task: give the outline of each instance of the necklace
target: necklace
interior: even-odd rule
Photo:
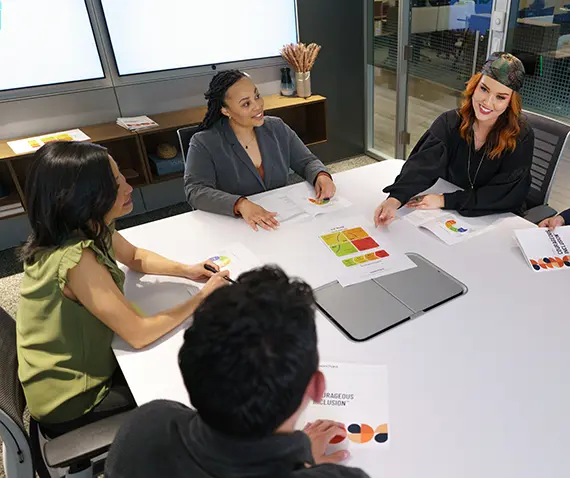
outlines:
[[[474,176],[472,180],[471,177],[471,148],[469,145],[468,164],[468,168],[467,173],[469,182],[472,190],[474,189],[474,185],[480,169],[485,158],[486,154],[486,152],[484,152],[482,156]]]
[[[247,151],[249,146],[256,138],[256,135],[254,130],[253,132],[253,136],[247,144],[243,145],[243,142],[242,144]]]

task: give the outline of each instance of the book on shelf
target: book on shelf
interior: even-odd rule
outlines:
[[[140,131],[159,126],[155,121],[146,116],[138,116],[134,117],[129,117],[117,118],[116,123],[120,126],[133,132]]]

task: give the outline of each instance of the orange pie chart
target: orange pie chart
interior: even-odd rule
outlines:
[[[373,428],[368,425],[364,424],[351,424],[347,429],[348,433],[348,437],[352,442],[357,443],[366,443],[370,441],[374,438],[375,433]]]

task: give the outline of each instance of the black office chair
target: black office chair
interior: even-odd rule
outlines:
[[[5,472],[7,478],[35,478],[37,472],[40,478],[48,478],[64,476],[79,478],[97,476],[103,472],[104,458],[119,428],[127,416],[129,412],[122,413],[72,431],[49,441],[42,435],[37,424],[32,419],[30,425],[30,436],[26,431],[23,418],[26,403],[17,371],[18,367],[16,348],[16,325],[12,317],[0,307],[0,440],[3,444]]]
[[[536,224],[546,218],[554,215],[558,212],[547,205],[557,166],[566,144],[570,130],[570,125],[555,120],[542,115],[525,111],[524,113],[530,125],[534,131],[535,139],[531,172],[532,177],[530,190],[526,200],[528,210],[525,215],[526,219]]]
[[[183,155],[183,161],[186,162],[187,156],[188,151],[191,138],[197,131],[200,125],[196,125],[194,126],[190,126],[181,128],[177,130],[178,140],[179,138],[180,149]]]

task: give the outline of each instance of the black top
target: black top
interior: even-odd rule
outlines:
[[[256,440],[243,440],[223,435],[206,425],[196,412],[177,402],[159,400],[147,404],[134,411],[118,432],[107,458],[105,476],[109,478],[178,478],[264,477],[327,478],[368,478],[362,470],[337,465],[315,465],[311,453],[311,442],[303,432],[276,435]],[[307,469],[306,463],[313,465]]]
[[[384,191],[404,204],[414,196],[429,188],[440,178],[444,179],[465,190],[444,195],[445,204],[444,209],[453,209],[465,216],[479,216],[496,213],[511,212],[518,214],[523,213],[525,200],[529,190],[531,181],[530,170],[532,162],[534,143],[534,134],[532,129],[525,121],[521,121],[521,129],[515,150],[511,152],[505,152],[499,157],[493,160],[489,159],[484,146],[476,151],[473,145],[469,145],[460,135],[461,120],[457,110],[451,110],[441,115],[417,143],[393,185],[386,187]],[[471,154],[470,167],[468,174],[469,154]],[[473,181],[474,189],[470,188]]]

